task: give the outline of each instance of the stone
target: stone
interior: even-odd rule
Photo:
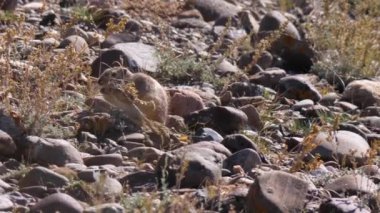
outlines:
[[[350,102],[363,109],[364,108],[371,106],[380,105],[380,81],[362,80],[356,80],[348,84],[342,95],[342,99],[341,100]]]
[[[177,28],[183,29],[184,28],[198,28],[202,29],[203,28],[207,29],[211,29],[211,26],[206,22],[200,19],[194,18],[179,18],[181,19],[177,19],[172,22],[172,26],[176,27]]]
[[[274,68],[270,69],[267,69],[263,71],[261,71],[249,77],[249,81],[252,83],[257,84],[274,89],[276,88],[280,80],[286,76],[286,71],[278,68]]]
[[[366,177],[367,176],[352,174],[348,174],[350,175],[345,175],[337,178],[332,181],[325,186],[324,188],[327,190],[336,191],[334,192],[352,195],[357,194],[371,194],[376,193],[377,189],[377,185],[371,180]]]
[[[126,154],[126,156],[130,158],[130,159],[135,158],[141,162],[145,162],[152,163],[155,161],[159,160],[159,159],[165,152],[160,150],[153,147],[138,147],[128,151]]]
[[[10,135],[0,129],[0,155],[6,156],[10,156],[12,155],[16,152],[17,148],[17,147]]]
[[[12,212],[12,210],[14,206],[13,202],[5,195],[0,195],[0,211],[11,212]]]
[[[156,170],[158,180],[160,180],[164,177],[169,187],[176,186],[182,188],[197,188],[205,184],[213,184],[220,180],[221,176],[221,165],[223,160],[231,153],[221,145],[214,142],[200,142],[195,144],[185,146],[167,153],[162,156],[158,162]],[[182,179],[178,179],[178,175],[181,175]]]
[[[89,54],[90,50],[87,43],[85,39],[79,36],[75,35],[70,35],[72,36],[69,36],[62,41],[58,47],[59,48],[65,48],[69,46],[72,46],[74,50],[78,53],[80,53]]]
[[[198,110],[200,110],[205,109],[205,105],[201,97],[196,93],[190,90],[182,89],[171,89],[169,90],[170,98],[169,113],[172,115],[177,115],[182,117]]]
[[[262,164],[261,159],[259,155],[256,151],[252,149],[247,148],[236,152],[227,158],[223,161],[223,167],[224,169],[228,169],[229,171],[233,171],[234,166],[238,165],[241,166],[246,173],[250,172],[252,169]]]
[[[57,187],[61,187],[65,186],[69,184],[69,180],[64,176],[57,173],[49,169],[42,167],[38,166],[29,171],[24,177],[20,179],[19,184],[20,187],[41,186]]]
[[[226,1],[220,0],[196,0],[192,1],[189,1],[196,9],[200,11],[205,21],[211,21],[216,20],[223,17],[231,18],[238,15],[239,9],[234,5]]]
[[[212,107],[202,110],[197,111],[185,116],[185,123],[190,127],[196,129],[200,127],[208,127],[213,129],[222,134],[230,134],[238,131],[245,128],[248,122],[248,118],[246,114],[242,111],[238,109],[232,107],[228,107],[216,106],[217,107]]]
[[[123,187],[119,181],[117,179],[109,177],[107,174],[100,174],[94,177],[96,181],[88,185],[90,185],[90,186],[98,196],[107,197],[112,197],[119,196],[123,191]]]
[[[361,201],[350,198],[331,198],[327,201],[322,203],[319,208],[319,213],[329,213],[333,212],[346,213],[369,213],[371,212],[369,208],[364,206],[361,202]]]
[[[94,206],[89,207],[85,209],[83,213],[124,213],[125,211],[125,210],[120,204],[116,203],[104,203],[106,204],[102,204]]]
[[[343,130],[332,132],[332,136],[329,133],[323,132],[318,133],[314,139],[313,143],[317,146],[312,152],[312,154],[319,154],[322,160],[327,161],[331,161],[338,160],[339,163],[344,166],[349,166],[353,164],[358,166],[363,165],[366,161],[368,157],[368,153],[370,149],[369,145],[365,139],[359,135],[355,133]]]
[[[99,77],[102,72],[106,69],[110,67],[123,66],[128,67],[131,71],[136,72],[140,70],[151,72],[156,72],[157,70],[159,61],[158,61],[156,49],[152,46],[141,43],[135,42],[130,42],[128,43],[119,43],[113,46],[108,50],[101,53],[97,59],[93,61],[92,66],[92,76]]]
[[[119,154],[104,154],[102,155],[95,156],[84,158],[83,160],[85,165],[89,166],[100,165],[105,165],[109,164],[117,166],[121,166],[122,164],[123,159],[121,155]]]
[[[110,48],[116,44],[121,43],[133,42],[137,42],[141,39],[136,35],[128,32],[121,32],[119,33],[115,33],[110,35],[102,42],[100,47],[103,49],[104,48]]]
[[[254,105],[250,104],[246,105],[245,105],[239,108],[241,110],[247,115],[248,119],[248,125],[254,130],[261,131],[264,126],[264,125],[260,117],[260,115],[258,111]]]
[[[139,171],[128,174],[120,179],[119,180],[122,185],[127,185],[127,183],[129,187],[133,192],[140,191],[150,190],[154,190],[156,189],[158,184],[158,180],[155,172]]]
[[[62,193],[56,193],[51,195],[44,198],[31,207],[31,212],[64,212],[77,213],[81,213],[83,212],[83,208],[77,200],[70,196],[66,194]]]
[[[305,201],[309,187],[309,183],[291,174],[280,171],[272,171],[270,172],[266,172],[260,175],[255,178],[255,182],[251,185],[246,199],[246,212],[301,212],[304,210]]]
[[[7,113],[6,112],[4,108],[0,107],[0,129],[8,134],[13,140],[16,144],[19,149],[24,149],[25,147],[23,140],[25,136],[25,130],[16,122],[15,118],[14,118]]]
[[[221,142],[223,139],[223,137],[218,133],[212,129],[205,127],[207,128],[203,128],[199,129],[196,131],[194,136],[192,136],[192,139],[194,143],[202,141],[210,141]]]
[[[283,96],[292,99],[300,100],[309,99],[313,100],[314,102],[318,102],[322,97],[316,88],[305,79],[301,77],[295,76],[288,76],[283,78],[279,81],[278,92],[280,96]]]
[[[256,144],[246,136],[242,134],[233,134],[231,135],[227,135],[221,143],[222,144],[229,150],[232,152],[230,153],[235,153],[241,150],[246,149],[251,149],[257,151],[258,151],[258,148]]]
[[[66,140],[58,139],[42,138],[35,136],[28,136],[25,141],[28,147],[27,152],[26,150],[27,159],[31,160],[32,162],[36,162],[42,164],[50,164],[48,165],[54,164],[58,166],[63,166],[67,163],[74,163],[83,164],[80,152]]]

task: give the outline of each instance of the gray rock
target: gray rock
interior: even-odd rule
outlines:
[[[262,130],[262,129],[264,125],[260,117],[260,115],[258,111],[255,106],[251,105],[253,104],[250,104],[240,107],[240,111],[241,110],[247,115],[248,119],[248,125],[254,130],[258,130],[258,131]]]
[[[166,180],[169,187],[174,186],[178,186],[182,188],[195,188],[208,183],[216,183],[221,177],[221,167],[222,161],[228,156],[225,154],[230,154],[229,151],[219,144],[214,142],[200,142],[198,143],[182,147],[165,154],[161,157],[156,168],[156,171],[158,176],[158,180]]]
[[[95,177],[96,181],[88,185],[90,185],[90,186],[98,196],[106,197],[110,197],[119,196],[123,191],[123,187],[119,181],[117,179],[109,177],[107,174],[101,174]]]
[[[262,164],[261,159],[259,155],[255,150],[247,148],[236,152],[223,161],[223,168],[230,170],[228,171],[233,171],[233,166],[237,165],[241,166],[245,172],[249,172],[254,168]]]
[[[252,76],[250,76],[250,82],[274,89],[276,88],[280,79],[286,76],[286,71],[278,68],[274,68],[272,69],[268,69],[264,71],[259,72]]]
[[[192,2],[193,6],[200,11],[205,21],[211,21],[224,17],[231,17],[231,18],[238,15],[239,9],[234,5],[226,1],[220,0],[195,0],[194,1],[190,1],[188,2]]]
[[[124,213],[125,211],[125,210],[120,204],[116,203],[104,203],[106,204],[102,204],[95,206],[89,207],[84,210],[84,213]]]
[[[12,137],[13,140],[16,144],[18,148],[25,148],[25,146],[23,142],[23,137],[24,139],[25,133],[23,129],[22,129],[8,113],[6,113],[5,109],[0,106],[0,129],[5,132]]]
[[[138,147],[128,151],[128,153],[126,154],[130,159],[135,158],[140,161],[145,162],[152,163],[160,158],[165,152],[160,150],[153,147]]]
[[[380,116],[369,116],[365,117],[359,118],[359,122],[363,123],[366,127],[375,131],[380,132]]]
[[[251,149],[257,151],[258,151],[258,148],[256,144],[246,136],[241,134],[233,134],[231,135],[227,135],[221,143],[222,144],[229,150],[233,153],[237,152],[244,149]]]
[[[279,85],[278,89],[279,91],[279,95],[289,98],[298,100],[309,99],[314,100],[312,101],[318,102],[321,98],[322,97],[316,88],[305,79],[297,76],[289,76],[283,78],[279,81]]]
[[[346,175],[337,178],[331,182],[327,184],[326,183],[325,189],[334,191],[338,193],[343,193],[352,195],[355,194],[359,194],[364,193],[371,194],[376,193],[378,187],[377,186],[373,181],[364,176],[360,175],[350,174],[351,175]]]
[[[169,113],[172,115],[184,116],[196,111],[199,110],[205,109],[205,105],[200,95],[195,92],[191,90],[185,89],[170,89],[169,92],[170,96],[169,107]]]
[[[6,212],[10,211],[11,212],[14,206],[13,202],[5,195],[0,195],[0,211],[8,211]]]
[[[223,140],[223,137],[218,133],[212,129],[210,128],[201,128],[196,131],[195,134],[192,138],[193,142],[207,141],[211,141],[220,142]]]
[[[12,155],[16,152],[17,148],[17,147],[10,135],[0,129],[0,155],[8,156]]]
[[[246,212],[302,212],[304,208],[306,196],[309,189],[309,185],[306,181],[287,173],[279,171],[270,171],[262,174],[256,177],[255,181],[250,187],[250,189],[246,199]]]
[[[70,196],[66,194],[62,193],[55,193],[41,200],[33,206],[30,209],[32,213],[43,212],[64,212],[77,213],[81,213],[83,212],[83,208],[77,200]]]
[[[183,29],[184,28],[201,28],[211,29],[211,26],[206,22],[200,19],[194,18],[180,18],[182,19],[177,19],[172,22],[172,26],[176,27],[177,28]]]
[[[119,33],[115,33],[108,36],[101,44],[101,48],[110,48],[116,44],[122,43],[133,42],[137,42],[140,40],[139,36],[136,35],[128,32],[123,32]]]
[[[263,18],[260,23],[259,32],[261,32],[274,31],[279,29],[284,25],[286,24],[284,33],[287,35],[291,36],[292,38],[299,39],[301,38],[297,29],[281,12],[277,11],[269,11]]]
[[[98,77],[106,69],[110,67],[121,66],[126,66],[132,71],[136,72],[140,70],[151,72],[156,72],[158,67],[159,59],[158,61],[156,49],[152,46],[141,43],[133,42],[128,43],[119,43],[113,46],[108,50],[100,54],[98,58],[92,63],[92,76]]]
[[[69,46],[72,46],[75,51],[79,53],[89,54],[90,50],[87,43],[85,39],[79,36],[75,35],[71,35],[63,40],[58,47],[59,48],[65,48]]]
[[[121,166],[122,164],[123,159],[121,155],[119,154],[105,154],[96,156],[90,157],[88,157],[83,159],[85,165],[89,166],[100,165],[104,165],[109,164],[117,166]]]
[[[350,102],[361,108],[365,108],[369,106],[371,106],[380,105],[380,81],[362,80],[356,80],[348,84],[348,85],[342,95],[342,100]]]
[[[203,127],[202,124],[217,131],[222,134],[230,134],[238,131],[245,128],[248,122],[248,118],[246,114],[242,111],[238,109],[230,107],[224,107],[219,106],[215,107],[210,107],[210,108],[194,112],[186,116],[185,117],[185,123],[190,127],[194,128]]]
[[[157,179],[157,174],[153,172],[139,171],[138,172],[134,172],[125,176],[120,179],[119,178],[120,183],[124,186],[128,184],[129,188],[130,189],[134,192],[139,191],[146,191],[155,190],[157,189],[158,181],[162,181]]]
[[[329,213],[333,212],[346,213],[369,213],[371,212],[368,207],[364,207],[360,201],[359,200],[355,200],[351,198],[332,198],[327,201],[321,204],[319,209],[319,213]]]
[[[49,169],[42,167],[38,166],[29,171],[24,177],[20,179],[19,184],[20,187],[41,186],[57,187],[61,187],[65,186],[69,184],[69,180],[64,176],[57,173]]]
[[[28,136],[25,141],[29,149],[26,152],[28,159],[34,162],[45,164],[54,164],[58,166],[63,166],[67,163],[74,163],[83,164],[80,152],[67,141],[60,139],[54,139],[46,138],[46,139],[35,136]]]
[[[315,149],[311,152],[314,154],[319,154],[322,159],[326,161],[331,161],[338,160],[339,163],[344,166],[349,166],[354,163],[358,166],[363,165],[367,159],[370,148],[367,142],[364,138],[357,134],[349,131],[339,130],[341,131],[332,132],[332,136],[329,133],[321,132],[315,137],[313,143],[317,145]]]

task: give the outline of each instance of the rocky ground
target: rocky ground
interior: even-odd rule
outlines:
[[[128,1],[66,0],[56,1],[0,0],[0,109],[0,212],[256,212],[380,212],[380,180],[379,159],[380,129],[380,80],[379,23],[380,7],[378,1],[333,1],[327,5],[321,1],[229,0],[136,0]],[[131,119],[129,111],[112,104],[102,94],[98,79],[109,67],[126,67],[134,73],[143,72],[154,78],[165,88],[169,101],[165,124],[155,123],[155,127]]]

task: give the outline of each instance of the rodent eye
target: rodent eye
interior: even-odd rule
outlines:
[[[116,73],[114,71],[112,74],[111,72],[111,77],[115,78],[116,77]]]

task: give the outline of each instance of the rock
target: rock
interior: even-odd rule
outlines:
[[[301,212],[304,208],[306,196],[309,189],[309,185],[306,181],[287,173],[279,171],[270,171],[262,174],[255,178],[255,182],[251,185],[246,200],[246,212]]]
[[[247,115],[248,119],[248,124],[252,129],[260,131],[263,127],[264,126],[262,121],[261,120],[260,115],[258,111],[255,106],[251,105],[253,104],[250,104],[240,107],[240,111],[241,110]]]
[[[134,172],[123,177],[119,180],[122,185],[128,185],[133,192],[140,191],[148,191],[157,189],[157,184],[159,180],[157,178],[156,173],[152,172],[140,171],[136,172]]]
[[[72,46],[75,51],[79,53],[89,54],[90,52],[90,50],[87,43],[85,39],[79,36],[75,35],[71,35],[63,40],[60,44],[58,48],[65,48],[69,46]]]
[[[265,94],[263,93],[270,92],[269,89],[268,89],[260,85],[252,84],[253,83],[239,82],[235,82],[237,83],[232,83],[232,84],[228,86],[227,90],[232,92],[232,94],[234,97],[238,97],[257,96],[262,96]]]
[[[358,166],[362,165],[366,162],[370,148],[367,142],[364,138],[357,134],[349,131],[339,130],[341,131],[332,132],[332,136],[328,133],[324,132],[320,132],[314,139],[313,143],[317,145],[315,149],[311,152],[314,154],[319,154],[321,158],[326,161],[333,161],[337,159],[340,164],[344,166],[349,166],[353,164]]]
[[[309,83],[309,82],[302,78],[297,76],[290,76],[282,78],[279,82],[279,86],[278,89],[279,95],[289,98],[298,100],[309,99],[314,100],[312,101],[318,102],[321,98],[322,97],[315,87]]]
[[[376,193],[377,189],[377,185],[371,180],[364,176],[360,175],[350,174],[351,175],[346,175],[337,178],[331,182],[327,184],[326,183],[325,189],[328,190],[334,191],[338,193],[342,193],[351,195],[356,194],[363,194],[361,193],[371,194]]]
[[[182,188],[195,188],[208,183],[216,183],[221,177],[221,162],[228,156],[225,154],[230,154],[229,151],[219,144],[214,142],[201,142],[194,144],[185,146],[167,153],[162,156],[159,161],[156,170],[158,176],[158,180],[165,178],[169,187],[174,186],[178,186]],[[182,179],[178,179],[178,175],[181,175]]]
[[[190,90],[182,89],[173,89],[169,90],[170,97],[171,97],[169,102],[170,104],[169,109],[169,113],[173,115],[177,115],[182,117],[191,113],[195,111],[204,109],[205,108],[205,104],[203,102],[202,98],[196,93]]]
[[[341,98],[338,94],[334,93],[327,93],[329,94],[324,95],[320,101],[319,103],[324,106],[334,106],[335,102],[336,102]]]
[[[0,129],[0,155],[7,156],[13,155],[16,152],[17,148],[17,147],[10,135]]]
[[[54,11],[52,10],[47,10],[49,11],[45,11],[42,15],[41,21],[38,23],[42,26],[52,26],[59,25],[61,24],[61,20],[59,15]],[[38,6],[37,4],[36,6]]]
[[[254,168],[262,164],[261,159],[259,155],[255,150],[247,148],[236,152],[223,161],[223,168],[230,170],[228,171],[233,171],[234,166],[238,165],[242,167],[244,171],[248,173],[249,172]]]
[[[202,141],[210,141],[221,142],[223,139],[223,137],[218,133],[212,129],[208,128],[201,128],[196,131],[194,137],[193,135],[192,139],[194,143]]]
[[[67,163],[74,163],[83,164],[81,156],[78,150],[69,143],[68,141],[60,139],[41,138],[36,136],[28,136],[26,139],[26,143],[28,146],[28,150],[26,151],[27,159],[42,164],[50,164],[48,165],[54,164],[58,166],[63,166]]]
[[[248,33],[246,34],[257,34],[259,29],[259,24],[257,20],[253,17],[250,11],[246,10],[245,11],[241,11],[239,14],[240,21],[243,26],[244,30]]]
[[[124,213],[125,211],[125,210],[120,204],[116,203],[104,203],[106,204],[102,204],[86,208],[83,213]]]
[[[278,68],[271,68],[273,69],[269,69],[257,73],[252,76],[250,76],[249,81],[252,83],[257,84],[274,89],[276,88],[280,80],[286,76],[286,71]]]
[[[57,187],[61,187],[65,186],[69,184],[69,180],[64,176],[57,173],[49,169],[42,167],[38,166],[29,171],[21,180],[20,178],[19,185],[20,187],[41,186]]]
[[[137,72],[138,70],[142,70],[150,72],[156,72],[157,70],[159,61],[158,60],[156,51],[154,47],[146,44],[134,42],[128,43],[119,43],[111,47],[111,49],[101,53],[97,59],[91,64],[92,70],[92,76],[99,77],[102,72],[109,67],[122,66],[128,67],[132,71]]]
[[[0,211],[12,212],[12,210],[14,206],[13,202],[5,195],[0,195]]]
[[[41,200],[33,206],[30,208],[31,212],[62,212],[79,213],[83,212],[83,208],[77,200],[70,196],[66,194],[62,193],[55,193]]]
[[[299,39],[301,38],[297,29],[281,12],[277,11],[271,11],[267,13],[266,13],[260,23],[259,32],[267,32],[274,31],[279,29],[284,25],[286,24],[284,32],[284,34],[291,36],[292,38]]]
[[[184,28],[200,28],[211,29],[211,26],[206,22],[200,19],[194,18],[179,18],[181,19],[177,19],[172,22],[172,26],[173,26],[177,28],[183,29]]]
[[[310,108],[314,106],[314,102],[312,100],[308,99],[303,99],[305,100],[302,100],[296,103],[291,107],[292,109],[292,110],[296,111],[300,111],[306,108]]]
[[[91,97],[86,99],[85,104],[90,107],[95,112],[109,112],[111,111],[113,107],[111,104],[104,100],[103,96],[94,96],[96,97]]]
[[[231,63],[225,59],[224,59],[216,66],[216,70],[215,72],[221,75],[224,75],[237,73],[239,72],[239,68]]]
[[[189,1],[196,9],[200,11],[206,22],[216,20],[223,17],[230,18],[232,18],[238,15],[239,9],[234,5],[226,1],[220,0],[196,0],[192,1]]]
[[[342,99],[341,100],[350,102],[361,108],[365,108],[371,106],[380,105],[380,81],[362,80],[356,80],[348,84],[342,95]]]
[[[185,122],[189,127],[197,129],[203,125],[207,127],[211,128],[217,131],[222,134],[230,134],[238,131],[246,127],[248,120],[247,115],[239,109],[228,107],[216,106],[218,107],[210,107],[210,108],[194,112],[186,116],[185,117]]]
[[[89,44],[89,36],[86,31],[85,31],[78,26],[76,25],[74,26],[73,26],[69,28],[64,32],[60,35],[64,38],[68,38],[70,36],[78,36],[86,40],[87,44]]]
[[[371,212],[368,207],[364,207],[361,201],[350,198],[330,198],[329,200],[321,204],[319,208],[319,213],[329,213],[333,212],[346,213],[369,213]]]
[[[32,186],[20,188],[20,192],[23,193],[25,193],[31,195],[35,197],[42,198],[47,196],[48,195],[48,191],[46,186],[42,186],[41,185],[37,186]]]
[[[166,125],[168,128],[172,128],[180,132],[186,129],[187,128],[183,117],[175,115],[168,115],[167,122],[166,120]]]
[[[159,159],[165,152],[155,148],[151,147],[138,147],[128,151],[126,155],[130,158],[130,159],[135,158],[141,162],[145,162],[152,163],[155,161],[159,160]]]
[[[115,33],[110,35],[102,42],[100,47],[103,49],[104,48],[110,48],[116,44],[122,43],[133,42],[137,42],[141,39],[136,35],[128,32],[122,32],[120,33]]]
[[[123,193],[123,187],[119,181],[117,179],[109,177],[107,174],[100,174],[96,176],[95,177],[96,181],[90,184],[89,184],[94,193],[98,196],[109,198],[113,197],[118,196]]]
[[[233,134],[231,135],[227,135],[221,143],[222,144],[229,150],[232,152],[230,153],[235,153],[241,150],[246,149],[251,149],[257,151],[258,151],[258,149],[257,145],[246,136],[242,134]]]
[[[14,118],[7,113],[6,113],[4,108],[0,107],[0,129],[8,134],[13,140],[16,143],[17,147],[22,149],[25,148],[23,141],[25,134],[25,130],[16,122],[15,118]]]
[[[85,165],[89,166],[100,165],[105,165],[109,164],[117,166],[121,166],[122,164],[123,159],[121,155],[119,154],[105,154],[96,156],[90,157],[88,157],[83,159]]]
[[[374,131],[380,132],[380,116],[369,116],[365,117],[359,118],[359,122],[363,123],[366,127]]]
[[[10,11],[14,11],[16,9],[18,1],[16,0],[0,0],[0,8],[1,10]]]

